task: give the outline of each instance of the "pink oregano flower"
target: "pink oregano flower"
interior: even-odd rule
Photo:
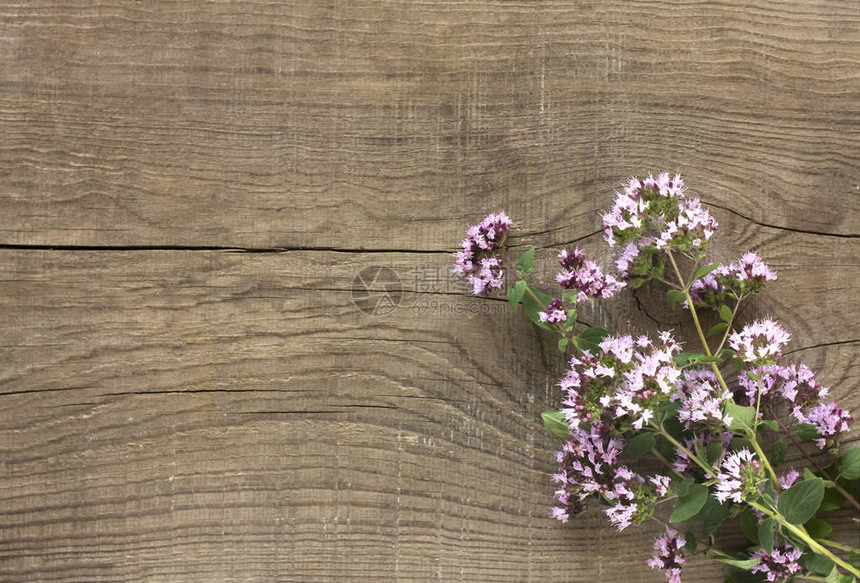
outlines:
[[[715,497],[723,504],[730,499],[738,504],[742,503],[745,497],[760,493],[766,479],[764,467],[755,454],[746,449],[742,449],[726,457],[717,478]]]
[[[613,276],[604,274],[602,269],[594,262],[586,259],[583,251],[576,247],[573,252],[563,248],[559,251],[558,258],[562,271],[556,275],[556,279],[560,286],[565,289],[577,291],[576,301],[581,302],[591,298],[609,298],[626,285],[618,280]]]
[[[685,561],[683,551],[687,541],[678,532],[668,527],[665,534],[655,539],[654,546],[654,553],[652,557],[647,563],[652,569],[657,569],[664,572],[668,583],[681,583],[681,571]]]
[[[473,289],[475,295],[486,297],[491,293],[492,289],[500,289],[503,285],[504,272],[501,259],[498,255],[504,244],[512,223],[509,217],[503,212],[486,216],[483,221],[477,225],[468,226],[467,236],[462,242],[462,251],[455,253],[456,260],[453,273],[467,278]]]
[[[760,559],[759,563],[752,568],[750,572],[757,573],[762,573],[766,575],[766,580],[770,582],[780,581],[784,581],[802,570],[801,566],[798,562],[803,553],[786,542],[785,544],[774,546],[772,551],[769,553],[763,549],[759,549],[750,557]]]
[[[774,364],[777,358],[781,356],[781,348],[790,341],[790,334],[774,320],[758,320],[747,325],[740,331],[732,333],[728,338],[729,346],[736,351],[736,357],[756,366]]]
[[[560,332],[559,349],[565,354],[575,346],[566,375],[558,382],[564,396],[559,410],[542,413],[551,432],[566,440],[558,456],[554,517],[566,522],[593,499],[603,504],[602,512],[619,531],[651,519],[687,522],[706,492],[719,502],[749,506],[760,519],[772,513],[776,524],[783,524],[793,505],[792,497],[821,481],[791,469],[777,476],[756,436],[763,431],[792,431],[802,438],[817,433],[817,446],[835,451],[837,441],[854,417],[826,398],[830,391],[815,380],[812,371],[802,364],[776,364],[791,336],[779,323],[765,318],[731,331],[742,302],[778,277],[754,251],[727,265],[709,265],[706,252],[718,224],[697,198],[688,197],[681,176],[664,173],[641,180],[633,178],[617,196],[612,210],[602,216],[606,242],[621,248],[616,263],[620,277],[609,274],[577,248],[558,251],[560,270],[555,279],[565,291],[558,298],[546,296],[525,281],[531,268],[534,249],[517,264],[517,282],[508,291],[508,301],[515,307],[523,301],[528,317],[539,326]],[[692,352],[677,358],[681,347],[667,331],[654,340],[644,335],[613,335],[594,327],[575,335],[578,304],[588,299],[609,298],[626,286],[634,289],[653,279],[669,286],[672,304],[689,292],[689,311],[704,307],[718,311],[722,323],[706,336],[698,318],[693,318],[705,355]],[[468,279],[475,294],[485,297],[502,286],[507,262],[505,242],[511,227],[511,220],[501,211],[470,227],[453,271]],[[801,529],[792,533],[806,544],[796,548],[780,537],[752,553],[751,561],[734,564],[770,581],[784,582],[798,576],[814,554],[829,556]],[[670,527],[656,540],[649,566],[664,573],[668,583],[680,583],[686,540]],[[675,476],[642,474],[635,463],[650,450]],[[848,478],[855,471],[850,452],[838,458],[839,479]],[[737,378],[727,377],[722,368],[731,362],[739,372]],[[739,448],[738,437],[745,438],[755,451]],[[677,498],[674,508],[658,504]],[[752,420],[754,409],[762,422]]]

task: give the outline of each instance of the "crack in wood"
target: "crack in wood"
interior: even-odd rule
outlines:
[[[720,205],[715,203],[702,200],[703,206],[718,208],[758,226],[795,233],[831,237],[851,239],[860,238],[860,234],[854,234],[850,233],[846,234],[807,230],[770,224],[758,221],[742,214],[728,207]]]

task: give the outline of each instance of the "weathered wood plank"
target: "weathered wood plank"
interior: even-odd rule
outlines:
[[[466,222],[504,207],[520,224],[513,244],[545,247],[537,276],[552,281],[551,247],[577,239],[605,263],[612,259],[594,234],[611,192],[626,175],[666,169],[681,170],[692,190],[714,206],[724,234],[716,253],[721,259],[755,248],[779,270],[782,280],[743,314],[781,317],[794,335],[790,355],[810,365],[858,419],[860,362],[856,324],[860,167],[858,132],[860,17],[855,1],[681,3],[559,0],[531,2],[218,2],[151,0],[135,3],[34,0],[0,5],[0,269],[0,570],[3,581],[662,581],[643,567],[654,530],[615,532],[590,515],[567,528],[548,518],[555,443],[542,429],[537,415],[559,400],[554,383],[565,367],[551,340],[497,301],[468,299],[447,277],[448,263]],[[681,311],[665,313],[659,289],[582,310],[583,319],[621,332],[662,327],[684,332]],[[401,307],[372,317],[355,308],[353,277],[373,264],[392,268],[401,280]],[[685,581],[718,581],[718,568],[696,561]],[[857,533],[844,513],[835,518],[837,539],[858,544]],[[189,248],[317,249],[253,254]],[[7,248],[40,246],[67,247],[63,252]]]
[[[529,232],[561,228],[561,241],[595,230],[595,197],[602,199],[628,175],[664,169],[679,170],[704,198],[758,222],[814,232],[857,236],[860,159],[856,105],[860,96],[860,14],[855,0],[690,3],[601,1],[483,2],[218,2],[152,0],[135,4],[37,1],[0,6],[0,118],[4,137],[0,155],[4,201],[0,221],[0,243],[38,245],[263,247],[365,249],[445,249],[466,219],[499,206],[522,218]]]
[[[453,289],[432,290],[433,274],[451,264],[446,254],[380,253],[92,252],[9,250],[0,252],[0,316],[5,325],[0,370],[0,570],[8,581],[242,581],[445,580],[660,581],[662,577],[642,567],[654,529],[635,529],[619,535],[591,515],[566,528],[550,518],[554,442],[540,426],[539,412],[558,403],[554,384],[565,364],[548,339],[498,301],[467,298]],[[817,319],[856,298],[856,281],[848,279],[826,296],[806,325],[838,345],[824,348],[801,327],[793,344],[833,390],[854,411],[860,409],[856,387],[860,362],[851,318]],[[785,317],[796,307],[787,300],[795,292],[809,298],[820,283],[820,266],[856,268],[857,256],[809,234],[737,230],[786,272],[797,271],[789,289],[775,285],[768,296],[774,316]],[[388,315],[368,316],[353,305],[353,278],[363,267],[387,265],[403,278],[401,306]],[[644,325],[649,321],[630,298],[591,315],[607,326]],[[695,562],[689,581],[714,581],[719,569]],[[837,520],[842,538],[854,536],[844,515]],[[471,305],[488,306],[489,314],[469,313]]]

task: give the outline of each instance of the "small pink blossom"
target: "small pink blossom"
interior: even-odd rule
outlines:
[[[790,339],[790,334],[776,322],[772,320],[758,320],[747,325],[740,331],[732,333],[728,339],[729,344],[736,352],[735,356],[755,365],[773,364],[781,354],[781,349]]]
[[[717,479],[715,496],[722,503],[729,499],[737,503],[742,503],[745,497],[760,492],[765,480],[764,467],[758,460],[755,454],[746,449],[742,449],[726,457],[721,467]]]
[[[758,549],[751,557],[761,559],[758,564],[751,568],[751,573],[764,573],[768,582],[784,581],[802,570],[801,566],[798,562],[803,552],[786,543],[781,545],[775,545],[770,553],[763,549]]]
[[[796,470],[792,468],[783,475],[778,477],[778,481],[780,488],[784,490],[790,488],[796,481],[800,477],[800,473]]]
[[[723,413],[722,406],[724,402],[732,398],[731,392],[721,389],[715,374],[709,370],[691,370],[684,373],[684,379],[678,382],[677,389],[671,400],[680,400],[682,404],[677,417],[689,430],[695,424],[712,425],[719,427],[730,424],[732,420],[730,416]]]
[[[667,583],[682,583],[680,578],[682,566],[685,562],[683,550],[686,544],[685,539],[677,532],[671,528],[667,528],[666,533],[655,539],[653,557],[646,563],[653,569],[657,569],[666,573]]]
[[[761,292],[767,283],[777,279],[777,274],[753,252],[746,252],[739,261],[726,265],[721,265],[712,272],[694,282],[690,289],[690,294],[695,304],[699,305],[717,307],[726,302],[729,291],[737,298]]]
[[[503,285],[503,273],[501,260],[495,257],[485,258],[480,260],[480,268],[474,272],[469,277],[469,282],[473,287],[473,294],[485,297],[489,295],[493,288],[500,289]]]
[[[503,272],[500,258],[496,256],[503,245],[512,224],[510,218],[503,212],[486,216],[480,224],[469,226],[467,232],[468,236],[462,242],[462,251],[455,253],[456,260],[453,270],[454,274],[468,278],[474,294],[487,297],[493,289],[501,288],[503,284]]]
[[[572,253],[566,249],[561,249],[558,256],[562,271],[555,276],[557,281],[563,288],[577,291],[577,301],[581,302],[591,298],[607,299],[612,297],[626,285],[611,275],[604,274],[601,268],[592,261],[586,260],[583,252],[577,247]]]
[[[805,411],[798,407],[794,409],[793,416],[802,423],[808,423],[814,426],[821,437],[815,441],[821,450],[826,446],[828,439],[832,439],[849,430],[849,425],[853,420],[853,416],[847,411],[837,406],[835,402],[824,403]]]
[[[538,316],[541,322],[552,324],[565,322],[568,318],[560,301],[556,299],[553,299],[545,312],[539,312]]]

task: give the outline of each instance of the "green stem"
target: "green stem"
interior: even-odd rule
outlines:
[[[757,503],[747,500],[746,503],[771,517],[789,531],[802,540],[815,552],[825,556],[844,569],[856,576],[860,576],[860,571],[844,561],[824,547],[808,535],[804,529],[788,522],[785,519],[779,512],[775,512]]]
[[[680,291],[684,287],[680,287],[676,284],[667,280],[663,278],[656,278],[658,282],[659,281],[663,283],[669,287],[671,289],[676,289]]]
[[[721,352],[729,334],[730,333],[741,302],[745,298],[742,294],[741,296],[737,298],[734,309],[733,310],[731,319],[727,323],[727,327],[720,342],[715,352],[718,356]]]
[[[761,398],[761,394],[762,384],[761,379],[759,379],[757,384],[756,403],[755,411],[754,424],[758,423],[760,407]]]
[[[705,352],[708,356],[712,356],[709,346],[706,339],[690,294],[689,289],[686,285],[671,251],[668,251],[668,256],[680,283],[683,287],[683,291],[697,332],[701,343]],[[711,363],[711,367],[723,391],[729,392],[729,389],[716,363]]]
[[[689,291],[681,274],[677,264],[671,251],[668,251],[668,256],[678,279],[682,287],[684,293],[701,342],[706,354],[710,357],[712,355],[698,319]]]
[[[652,448],[651,453],[659,460],[667,466],[674,476],[680,479],[683,479],[683,477],[675,471],[672,465],[660,452],[655,449],[657,448]]]
[[[749,440],[759,457],[765,465],[770,475],[774,487],[778,492],[780,489],[777,476],[767,457],[759,446],[754,432],[747,436]],[[692,318],[706,354],[711,355],[708,344],[706,340],[688,289],[685,287],[684,291]],[[712,363],[711,367],[720,385],[724,391],[729,392],[728,387],[716,363]],[[668,254],[679,281],[683,282],[684,280],[670,251]],[[758,421],[758,415],[760,399],[757,397],[755,424],[757,427]],[[759,382],[759,397],[761,387]]]
[[[777,476],[767,457],[760,447],[754,430],[751,434],[748,433],[747,437],[759,457],[765,465],[770,476],[774,489],[778,492],[781,490]],[[758,423],[761,399],[761,394],[762,384],[760,379],[757,385],[756,404],[754,422],[754,427],[757,427]]]
[[[851,552],[860,553],[860,549],[856,548],[843,544],[825,539],[818,539],[818,542],[824,545],[839,549],[847,552]]]
[[[754,432],[750,435],[746,435],[759,458],[762,460],[770,476],[774,489],[778,492],[781,490],[776,473],[773,468],[764,452],[759,445]]]
[[[526,281],[525,278],[520,275],[515,266],[506,253],[503,256],[511,272],[514,274],[516,281]],[[526,290],[529,294],[543,310],[545,313],[548,308],[532,290],[530,286],[526,285]],[[573,331],[569,333],[566,331],[560,323],[556,323],[555,326],[561,335],[566,338],[571,339]]]
[[[652,427],[656,429],[658,433],[668,440],[679,449],[684,452],[687,456],[704,470],[706,474],[712,476],[715,474],[715,470],[710,467],[680,443],[661,427],[651,423]]]

